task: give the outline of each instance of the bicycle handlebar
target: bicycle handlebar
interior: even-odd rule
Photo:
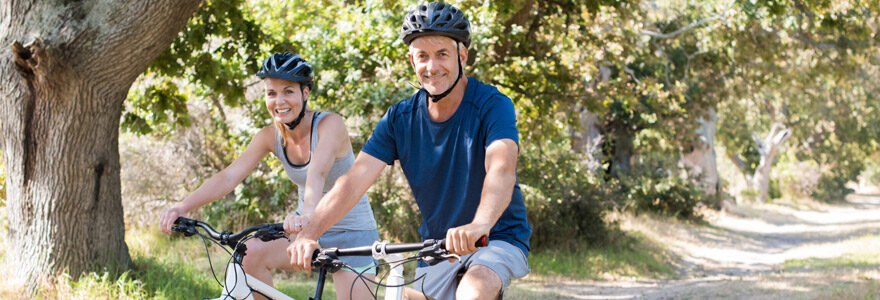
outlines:
[[[344,256],[373,256],[374,253],[391,254],[410,252],[419,252],[416,256],[432,265],[440,261],[457,256],[449,253],[446,249],[445,239],[436,240],[428,239],[421,243],[410,243],[390,244],[386,242],[377,242],[370,246],[366,246],[340,249],[336,248],[328,248],[316,250],[312,257],[314,267],[326,264],[334,264],[333,259]],[[226,246],[234,247],[244,238],[255,232],[254,236],[264,241],[269,241],[280,238],[286,237],[282,223],[269,223],[249,227],[236,233],[226,231],[218,232],[211,226],[203,222],[179,216],[174,222],[172,230],[188,236],[197,234],[196,227],[201,227],[207,234],[211,238]],[[475,247],[484,247],[488,245],[488,238],[484,235],[475,243]]]
[[[328,248],[321,250],[321,253],[326,254],[333,254],[336,256],[369,256],[373,254],[374,246],[376,253],[381,253],[392,254],[419,251],[424,249],[437,247],[445,250],[445,239],[436,240],[432,239],[428,239],[421,243],[409,243],[391,244],[379,243],[369,246],[355,247],[342,249],[332,248]],[[482,236],[475,244],[476,247],[484,247],[488,245],[488,239],[486,236]]]
[[[249,227],[237,233],[227,232],[229,231],[218,232],[209,225],[203,222],[181,217],[177,217],[171,230],[183,233],[186,237],[196,234],[196,227],[200,227],[204,229],[211,238],[226,246],[234,247],[242,239],[252,233],[257,232],[255,236],[264,241],[268,241],[280,238],[285,237],[284,231],[282,223],[268,223]]]
[[[315,250],[312,256],[313,266],[320,267],[327,264],[332,265],[337,264],[333,261],[338,257],[349,256],[372,256],[377,253],[386,254],[394,254],[419,251],[416,257],[423,260],[431,266],[445,259],[456,257],[458,255],[450,254],[446,248],[445,239],[436,240],[432,239],[428,239],[421,243],[410,243],[390,244],[386,242],[377,242],[370,246],[366,246],[340,249],[338,248],[328,248]],[[488,237],[482,236],[475,244],[476,247],[483,247],[488,246]]]

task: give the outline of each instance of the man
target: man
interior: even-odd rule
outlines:
[[[420,296],[423,289],[428,296],[439,299],[496,299],[512,279],[524,276],[529,272],[527,257],[531,232],[522,195],[516,180],[516,164],[518,152],[518,133],[513,102],[494,87],[464,76],[462,67],[467,60],[470,41],[469,22],[460,10],[444,2],[418,6],[406,15],[401,37],[410,48],[407,56],[423,88],[411,97],[392,106],[380,121],[352,167],[321,200],[311,220],[288,249],[293,267],[300,269],[310,269],[311,255],[318,246],[316,239],[351,208],[377,178],[385,166],[398,159],[424,219],[418,230],[423,240],[446,238],[448,250],[463,257],[461,262],[443,262],[434,266],[419,266],[415,276],[428,273],[424,280],[416,284],[417,293],[408,293],[410,297]],[[491,244],[478,250],[474,245],[481,236],[488,236]]]

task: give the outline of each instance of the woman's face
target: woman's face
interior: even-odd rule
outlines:
[[[299,114],[304,102],[303,100],[307,98],[309,92],[308,88],[300,90],[300,83],[282,79],[272,78],[267,78],[263,80],[265,87],[265,96],[266,106],[273,118],[275,122],[287,123],[295,120]]]

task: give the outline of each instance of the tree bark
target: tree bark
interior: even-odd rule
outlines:
[[[629,175],[630,171],[631,161],[634,150],[634,132],[630,131],[625,124],[620,123],[618,120],[617,122],[610,125],[611,130],[608,134],[612,139],[613,148],[612,153],[612,162],[610,166],[610,173],[613,178],[620,178],[625,175]]]
[[[770,132],[762,142],[759,138],[755,138],[761,158],[759,164],[751,178],[751,187],[758,192],[756,201],[765,202],[768,198],[769,186],[771,169],[779,150],[784,142],[790,137],[790,130],[786,129],[779,123],[775,123],[772,127]]]
[[[716,160],[716,153],[714,147],[717,117],[714,108],[710,108],[706,117],[699,119],[700,126],[696,132],[700,138],[691,151],[682,155],[682,162],[684,166],[688,168],[689,177],[697,179],[698,186],[708,195],[716,195],[720,188],[720,182],[717,169]]]
[[[120,191],[118,140],[119,122],[127,92],[133,82],[146,68],[152,59],[165,50],[198,6],[199,1],[159,0],[93,1],[5,1],[0,8],[0,43],[7,50],[0,52],[0,123],[7,170],[9,241],[4,263],[6,281],[34,292],[43,278],[67,271],[76,278],[85,271],[103,268],[128,268],[131,262],[124,239],[124,225]]]
[[[588,111],[586,107],[579,105],[575,105],[575,110],[579,115],[580,128],[571,128],[570,133],[572,137],[572,145],[574,150],[582,155],[581,164],[590,174],[596,174],[601,170],[602,164],[602,153],[603,137],[599,128],[600,124],[597,114]]]

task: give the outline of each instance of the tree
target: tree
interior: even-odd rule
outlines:
[[[88,269],[104,267],[129,267],[130,259],[124,239],[124,227],[120,193],[118,134],[123,102],[132,83],[171,42],[198,6],[199,1],[157,0],[130,0],[126,1],[6,1],[0,9],[0,44],[12,47],[0,56],[0,118],[3,146],[6,161],[9,221],[9,242],[6,257],[7,280],[33,291],[41,278],[66,271],[75,277]]]
[[[716,38],[731,43],[728,58],[731,62],[727,86],[731,91],[719,104],[719,139],[726,148],[727,154],[743,172],[759,195],[766,195],[768,185],[754,180],[767,181],[773,160],[765,155],[773,153],[774,142],[791,138],[788,154],[800,161],[811,161],[819,166],[822,175],[813,193],[814,198],[826,200],[840,200],[850,191],[844,186],[862,171],[866,157],[877,150],[878,131],[875,126],[878,113],[876,76],[879,68],[877,21],[880,16],[880,6],[877,2],[769,1],[757,2],[739,1],[736,6],[741,12],[729,29]],[[764,140],[755,137],[757,132],[771,132]],[[768,175],[755,176],[760,171]]]

